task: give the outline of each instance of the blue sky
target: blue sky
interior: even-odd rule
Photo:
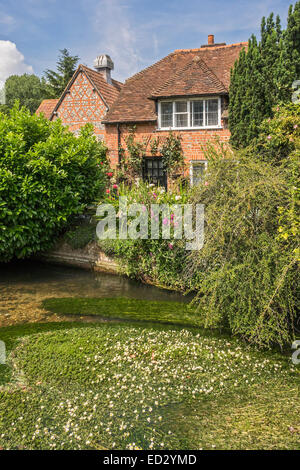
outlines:
[[[54,68],[59,49],[66,47],[73,54],[79,55],[82,63],[92,66],[94,58],[101,53],[109,53],[115,64],[114,77],[123,80],[166,55],[174,49],[185,48],[195,48],[207,42],[207,34],[215,34],[215,41],[229,43],[247,40],[252,33],[259,34],[260,19],[273,11],[285,21],[291,0],[111,0],[0,0],[0,81],[5,79],[8,74],[15,73],[33,72],[39,75],[47,68]]]

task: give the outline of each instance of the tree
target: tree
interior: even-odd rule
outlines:
[[[36,111],[44,97],[44,87],[43,83],[40,78],[33,74],[24,74],[20,76],[14,75],[9,77],[6,81],[5,86],[6,104],[9,108],[13,107],[16,100],[19,101],[21,106],[27,107],[32,114]]]
[[[184,270],[186,280],[192,279],[192,289],[196,294],[194,302],[198,307],[199,323],[206,327],[218,328],[223,327],[262,347],[268,347],[277,344],[283,347],[292,342],[297,332],[297,323],[300,319],[298,290],[299,280],[299,247],[300,225],[299,209],[300,131],[300,105],[290,104],[277,110],[274,118],[263,121],[260,131],[258,146],[237,151],[215,146],[208,147],[207,156],[210,170],[206,175],[206,184],[198,185],[193,195],[193,203],[205,204],[205,242],[202,250],[191,252]]]
[[[63,92],[74,73],[78,62],[79,58],[78,56],[71,56],[67,49],[62,49],[64,50],[60,50],[60,54],[57,62],[57,71],[55,71],[48,69],[44,73],[46,81],[46,90],[48,98],[59,98]]]
[[[103,195],[105,188],[106,148],[102,143],[98,143],[94,135],[92,126],[89,124],[82,128],[78,138],[66,129],[59,120],[51,122],[41,116],[33,115],[24,107],[20,111],[16,105],[10,112],[10,116],[0,115],[0,262],[6,262],[14,258],[26,258],[37,252],[49,249],[60,232],[66,225],[72,216],[82,213],[87,205]]]
[[[242,51],[232,71],[229,95],[229,126],[231,133],[231,142],[234,148],[242,148],[248,146],[254,138],[258,136],[260,125],[265,118],[272,117],[274,106],[280,103],[285,103],[291,100],[292,90],[292,84],[295,79],[300,78],[300,2],[296,2],[295,7],[290,6],[286,30],[282,31],[279,15],[274,22],[273,12],[267,19],[262,18],[261,27],[261,38],[259,43],[254,35],[249,39],[248,51]]]

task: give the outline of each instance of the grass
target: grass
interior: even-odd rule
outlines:
[[[123,298],[51,298],[43,300],[42,307],[48,311],[60,315],[99,316],[103,318],[118,319],[123,319],[147,322],[154,322],[164,324],[175,324],[187,326],[200,326],[200,321],[196,311],[186,303],[169,301],[153,301]]]
[[[292,366],[290,359],[274,353],[265,353],[252,350],[235,341],[213,336],[205,337],[194,329],[158,325],[109,323],[105,324],[61,323],[62,324],[20,326],[0,329],[0,338],[6,342],[9,352],[8,366],[0,366],[2,373],[2,386],[0,390],[0,446],[5,449],[202,449],[300,449],[300,423],[299,370]]]

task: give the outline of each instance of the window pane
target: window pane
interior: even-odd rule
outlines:
[[[187,112],[187,102],[182,101],[182,102],[180,101],[175,103],[176,107],[176,113],[183,113]]]
[[[206,126],[211,126],[218,125],[218,100],[216,99],[212,99],[210,100],[206,100]]]
[[[161,103],[161,127],[172,127],[173,125],[173,103],[169,102],[167,103]]]
[[[191,121],[193,126],[196,127],[203,126],[204,124],[203,119],[204,121],[203,112],[203,101],[193,101],[192,104],[192,110],[193,118]]]
[[[188,125],[188,114],[176,114],[175,117],[175,127],[187,127]]]
[[[192,171],[193,176],[192,181],[193,185],[196,185],[200,183],[203,179],[203,177],[205,169],[205,163],[198,162],[194,164],[192,164]]]

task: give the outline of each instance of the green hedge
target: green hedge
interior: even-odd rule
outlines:
[[[91,125],[85,126],[77,138],[63,126],[60,121],[50,122],[43,118],[35,115],[31,116],[28,110],[15,107],[8,116],[0,113],[0,262],[8,261],[14,258],[25,258],[39,251],[49,249],[57,234],[65,227],[72,216],[82,213],[87,205],[103,194],[105,184],[106,152],[104,145],[97,142]]]

